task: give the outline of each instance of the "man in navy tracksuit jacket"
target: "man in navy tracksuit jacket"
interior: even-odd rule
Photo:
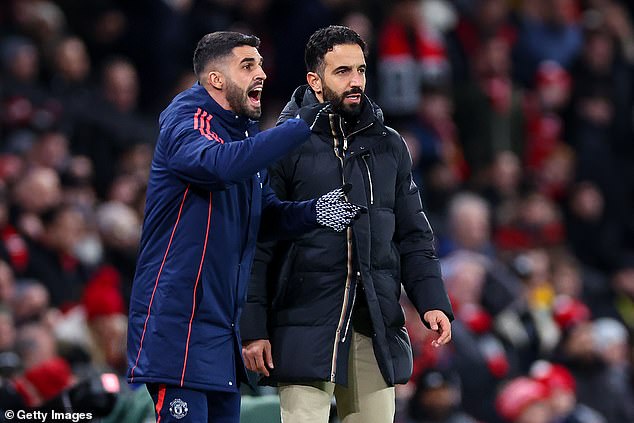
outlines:
[[[130,304],[128,340],[128,379],[130,383],[146,383],[156,405],[157,422],[239,422],[239,382],[247,380],[242,359],[238,324],[245,299],[258,234],[294,235],[313,229],[320,224],[341,230],[352,221],[359,209],[346,202],[341,195],[300,202],[279,202],[267,184],[263,169],[309,139],[310,128],[302,119],[293,119],[273,129],[259,133],[255,121],[260,115],[260,96],[265,75],[262,69],[257,37],[229,32],[207,34],[201,39],[194,54],[194,69],[199,81],[194,86],[178,95],[160,116],[160,133],[151,167],[142,237]],[[336,203],[337,207],[324,210]]]

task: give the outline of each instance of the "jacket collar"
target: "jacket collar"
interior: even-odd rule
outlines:
[[[296,116],[300,108],[308,106],[313,106],[319,103],[314,91],[307,85],[302,85],[297,88],[292,95],[291,98],[280,115],[277,124],[281,123]],[[379,122],[383,127],[383,114],[381,109],[368,97],[364,94],[362,109],[358,121],[350,128],[350,132],[360,131],[371,126],[375,123]],[[330,133],[327,119],[320,119],[317,123],[317,129],[323,132]]]
[[[246,131],[258,122],[247,117],[238,115],[231,111],[225,109],[218,104],[202,85],[197,82],[191,88],[197,100],[199,100],[205,110],[218,120],[222,127],[228,131],[233,139],[243,139]]]

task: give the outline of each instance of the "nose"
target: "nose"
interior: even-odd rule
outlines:
[[[264,81],[267,77],[267,76],[262,67],[260,65],[259,70],[259,71],[256,76],[256,80],[260,80]]]
[[[352,77],[350,81],[350,86],[353,87],[362,87],[363,85],[363,81],[364,75],[360,72],[356,71],[352,73]]]

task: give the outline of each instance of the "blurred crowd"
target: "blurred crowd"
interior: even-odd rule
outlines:
[[[387,123],[401,132],[410,150],[425,209],[435,231],[445,282],[456,314],[452,345],[436,350],[411,305],[403,298],[415,355],[412,382],[397,389],[397,423],[462,423],[630,423],[634,417],[634,3],[624,0],[7,0],[0,3],[0,409],[45,407],[65,396],[115,422],[152,420],[152,405],[124,382],[126,314],[143,213],[145,188],[156,134],[158,114],[176,93],[194,83],[190,60],[197,40],[208,31],[233,30],[259,35],[266,74],[262,128],[270,127],[295,87],[306,82],[302,51],[311,32],[329,24],[344,24],[356,30],[368,44],[368,93],[382,108]]]

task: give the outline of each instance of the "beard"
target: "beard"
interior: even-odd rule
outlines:
[[[245,116],[250,119],[257,120],[261,117],[261,106],[255,107],[251,106],[249,101],[248,92],[252,89],[243,90],[236,84],[231,79],[227,78],[226,97],[230,107],[238,116]]]
[[[326,86],[324,84],[323,89],[323,96],[325,101],[330,101],[335,112],[343,116],[345,120],[358,117],[361,113],[362,106],[364,101],[363,94],[363,90],[357,87],[345,92],[340,95]],[[361,101],[357,104],[344,104],[345,97],[352,94],[361,94]]]

